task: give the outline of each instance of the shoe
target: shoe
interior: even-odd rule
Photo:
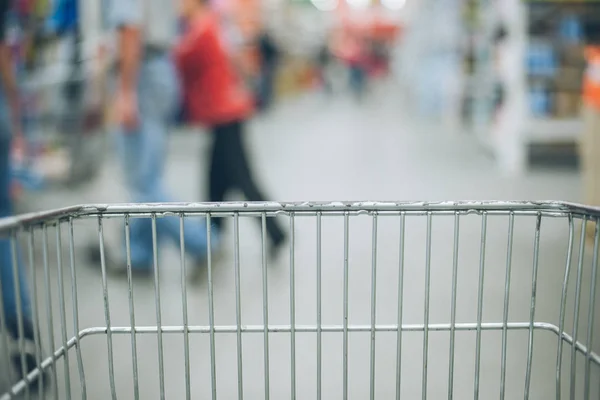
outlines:
[[[13,319],[7,321],[7,330],[12,342],[10,349],[10,359],[17,381],[22,381],[32,372],[38,368],[36,345],[33,325],[31,321],[27,320],[23,320],[23,351],[21,354],[21,345],[19,337],[19,333],[18,322]],[[42,386],[42,390],[48,388],[50,381],[50,375],[47,369],[36,376],[29,384],[30,389],[37,390]],[[44,359],[40,355],[40,360]]]
[[[105,267],[107,274],[118,277],[127,277],[127,264],[123,261],[118,261],[105,247],[104,254]],[[95,268],[100,269],[102,268],[102,263],[100,247],[96,245],[90,245],[87,250],[87,256],[88,260]],[[147,277],[153,275],[153,267],[152,265],[142,268],[138,267],[132,268],[132,276]]]

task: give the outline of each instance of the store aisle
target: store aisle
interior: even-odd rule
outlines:
[[[315,94],[285,103],[270,115],[255,119],[248,139],[258,178],[278,201],[370,200],[553,199],[576,201],[579,197],[579,176],[563,172],[541,172],[517,179],[500,177],[492,163],[467,134],[445,131],[444,127],[421,123],[412,117],[410,102],[393,93],[394,85],[381,86],[365,104],[360,106],[345,97],[329,102]],[[557,323],[568,236],[568,224],[562,219],[544,219],[541,234],[537,319]],[[349,238],[349,324],[370,325],[371,298],[372,218],[362,216],[351,219]],[[316,322],[316,220],[299,217],[295,221],[295,272],[296,324],[309,325]],[[399,253],[399,218],[378,219],[377,285],[377,324],[396,324]],[[432,227],[430,322],[449,323],[450,309],[454,221],[452,217],[434,217]],[[344,245],[343,218],[324,219],[322,252],[323,324],[342,324]],[[481,240],[481,217],[473,215],[461,218],[457,307],[457,321],[476,322]],[[426,217],[414,217],[407,220],[403,308],[405,324],[422,324],[426,257]],[[249,326],[262,324],[262,287],[260,234],[254,221],[240,220],[240,247],[242,324]],[[489,217],[487,230],[483,322],[502,322],[508,219]],[[510,320],[520,322],[529,320],[535,218],[522,217],[515,222]],[[196,200],[204,172],[198,166],[200,149],[206,148],[206,136],[180,132],[172,138],[168,171],[169,183],[184,201]],[[235,325],[235,305],[233,225],[229,220],[225,256],[215,267],[214,288],[216,325]],[[100,275],[76,251],[80,328],[105,325]],[[121,201],[126,200],[114,162],[108,162],[99,181],[79,193],[45,195],[38,207],[56,207],[73,203]],[[81,346],[88,399],[110,398],[106,337],[99,335],[85,338]],[[163,325],[182,325],[182,312],[178,249],[161,251],[161,308]],[[536,331],[531,399],[545,399],[553,396],[557,338],[548,332]],[[218,334],[215,342],[217,395],[224,399],[236,398],[238,392],[236,334]],[[348,357],[350,399],[364,399],[369,395],[370,333],[350,334]],[[393,398],[396,386],[396,334],[378,332],[375,344],[375,393],[378,398]],[[263,334],[243,333],[243,383],[247,400],[264,398]],[[268,284],[270,324],[289,325],[289,257],[284,255],[269,267]],[[323,334],[323,399],[341,398],[343,383],[343,340],[338,332]],[[475,332],[457,332],[454,377],[454,398],[472,397],[475,378]],[[274,332],[270,337],[270,398],[290,397],[290,335]],[[314,398],[316,387],[316,335],[299,332],[296,337],[296,388],[299,399]],[[420,398],[422,383],[422,331],[403,334],[402,398]],[[165,334],[163,341],[166,398],[185,397],[184,341],[181,334]],[[429,339],[428,392],[431,399],[447,397],[449,334],[431,332]],[[140,399],[158,398],[159,378],[157,341],[155,335],[138,335],[137,343]],[[497,332],[483,332],[479,383],[483,397],[496,397],[500,387],[501,335]],[[211,389],[210,343],[207,335],[191,334],[190,339],[190,365],[193,398],[210,398]],[[524,389],[528,330],[509,333],[507,366],[507,398],[521,397]],[[133,382],[130,335],[114,335],[113,346],[116,392],[123,398],[132,398]],[[157,324],[153,282],[141,279],[134,287],[136,323],[144,327]],[[108,279],[112,326],[129,325],[127,282]],[[206,281],[188,288],[189,324],[205,326],[208,322],[208,286]],[[582,296],[580,332],[586,332],[591,258],[586,254],[582,273],[585,290]],[[77,222],[76,248],[97,239],[93,220]],[[79,396],[80,380],[75,353],[70,356],[70,382],[75,397]],[[108,243],[113,245],[121,238],[120,221],[108,221],[105,228]],[[564,391],[568,389],[570,347],[565,347]],[[67,321],[72,334],[71,296],[67,295]],[[58,368],[59,382],[65,382],[62,362]],[[597,390],[600,373],[597,368],[592,375]],[[583,362],[578,358],[578,371],[583,371]],[[567,322],[572,324],[572,312],[568,312]],[[59,310],[56,293],[52,301]],[[58,343],[61,329],[55,329]],[[571,295],[568,310],[573,310]]]

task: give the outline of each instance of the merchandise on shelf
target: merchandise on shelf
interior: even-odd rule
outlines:
[[[529,105],[532,113],[534,117],[540,118],[549,116],[552,106],[551,101],[551,97],[549,93],[543,86],[538,84],[530,87],[529,94]]]
[[[583,76],[586,66],[584,28],[591,19],[600,17],[600,14],[595,16],[586,7],[586,3],[553,2],[552,4],[541,2],[530,3],[529,15],[529,29],[530,39],[527,51],[527,69],[530,97],[530,111],[533,117],[538,118],[542,117],[563,120],[578,118],[580,113]]]
[[[529,75],[539,77],[552,77],[555,75],[558,63],[555,51],[551,43],[547,41],[537,40],[539,41],[532,41],[529,45],[527,55],[527,66]]]

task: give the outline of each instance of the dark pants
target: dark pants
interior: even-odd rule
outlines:
[[[256,184],[251,174],[250,167],[242,138],[244,122],[240,121],[218,125],[212,129],[213,143],[211,158],[209,182],[209,194],[211,202],[223,202],[227,193],[230,189],[239,189],[244,195],[248,201],[265,201],[265,197]],[[274,218],[267,218],[267,231],[272,243],[277,245],[283,242],[285,234]],[[223,218],[215,218],[214,222],[217,227],[222,226]]]
[[[276,79],[276,67],[275,63],[266,63],[262,68],[261,75],[259,80],[258,101],[260,110],[267,110],[271,105],[273,100],[275,77]]]

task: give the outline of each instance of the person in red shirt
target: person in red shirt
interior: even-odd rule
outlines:
[[[254,100],[250,91],[246,89],[233,64],[224,44],[217,16],[212,12],[206,0],[181,0],[181,13],[185,26],[184,34],[174,51],[175,58],[183,88],[185,114],[189,122],[204,125],[210,128],[213,138],[209,176],[209,196],[211,202],[223,202],[227,192],[232,189],[240,189],[249,201],[264,201],[265,197],[254,181],[250,168],[242,137],[246,121],[254,112]],[[267,218],[267,230],[271,243],[271,252],[275,253],[285,241],[286,235],[274,218]],[[216,217],[215,222],[218,229],[223,220]]]

